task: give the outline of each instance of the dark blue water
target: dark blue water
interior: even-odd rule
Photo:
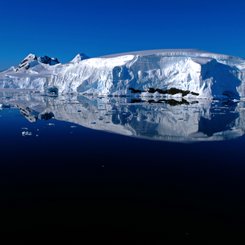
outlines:
[[[115,242],[130,240],[150,240],[153,245],[169,239],[178,240],[209,240],[243,237],[245,214],[245,174],[244,153],[245,138],[243,134],[243,106],[239,104],[213,104],[210,108],[197,105],[178,106],[147,104],[125,104],[89,102],[79,99],[76,103],[47,98],[43,98],[37,103],[21,100],[13,102],[5,98],[9,103],[0,112],[0,190],[1,234],[11,238],[42,240],[65,240],[72,242],[87,240],[107,240]],[[29,114],[25,117],[19,110],[25,105]],[[132,137],[124,135],[133,132]],[[93,104],[98,110],[93,111]],[[179,118],[175,123],[171,120]],[[29,122],[30,118],[36,122]],[[205,114],[208,110],[209,116]]]

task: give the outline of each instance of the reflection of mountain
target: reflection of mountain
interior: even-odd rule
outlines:
[[[90,98],[84,97],[68,98],[54,98],[41,96],[33,94],[27,95],[18,95],[2,96],[2,103],[18,106],[24,114],[29,120],[35,118],[47,120],[54,117],[55,119],[74,123],[88,128],[143,138],[168,141],[179,141],[181,142],[211,140],[222,140],[234,138],[244,135],[245,125],[245,113],[242,103],[226,102],[214,102],[207,100],[202,100],[197,103],[183,104],[176,103],[174,107],[166,103],[131,103],[125,98]]]

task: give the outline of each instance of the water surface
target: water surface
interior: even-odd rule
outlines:
[[[242,235],[244,226],[245,182],[244,152],[245,108],[243,102],[221,101],[197,101],[188,103],[177,101],[166,101],[161,103],[132,101],[128,98],[56,97],[48,97],[35,94],[10,94],[2,93],[0,101],[1,105],[0,118],[0,151],[1,155],[0,176],[1,194],[0,198],[2,234],[17,234],[22,238],[32,237],[37,240],[44,239],[51,235],[55,240],[66,239],[70,241],[89,239],[121,241],[131,239],[148,239],[159,242],[168,239],[189,239],[210,240],[214,238],[229,238]]]

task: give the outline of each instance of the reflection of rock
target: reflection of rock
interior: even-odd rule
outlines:
[[[11,106],[6,104],[0,104],[0,109],[4,109],[11,108]]]
[[[40,119],[45,120],[49,120],[53,118],[54,118],[54,114],[51,112],[45,112],[47,113],[40,114],[39,118],[40,116]]]
[[[47,120],[53,118],[60,120],[77,124],[88,128],[143,138],[168,141],[175,141],[186,142],[191,141],[222,140],[234,138],[244,135],[245,127],[245,112],[243,103],[225,102],[226,101],[215,102],[208,100],[199,100],[198,103],[178,104],[172,106],[164,102],[160,103],[129,103],[130,99],[124,98],[98,98],[76,97],[72,98],[56,97],[58,98],[44,97],[33,94],[28,95],[25,94],[21,95],[2,96],[0,103],[18,106],[24,108],[28,111],[37,112],[38,118]]]
[[[37,121],[37,116],[33,114],[32,110],[28,107],[25,107],[25,108],[19,105],[16,106],[19,108],[20,112],[28,121],[32,123]]]

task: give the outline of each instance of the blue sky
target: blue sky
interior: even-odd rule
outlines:
[[[39,55],[48,55],[59,58],[62,62],[66,62],[73,58],[78,52],[83,52],[90,56],[97,56],[105,54],[136,50],[167,48],[195,48],[245,57],[245,0],[221,1],[178,0],[164,1],[157,0],[143,1],[125,0],[121,1],[103,0],[37,0],[33,1],[29,0],[22,1],[18,0],[1,0],[0,5],[0,69],[6,68],[17,63],[29,53],[35,53]]]

